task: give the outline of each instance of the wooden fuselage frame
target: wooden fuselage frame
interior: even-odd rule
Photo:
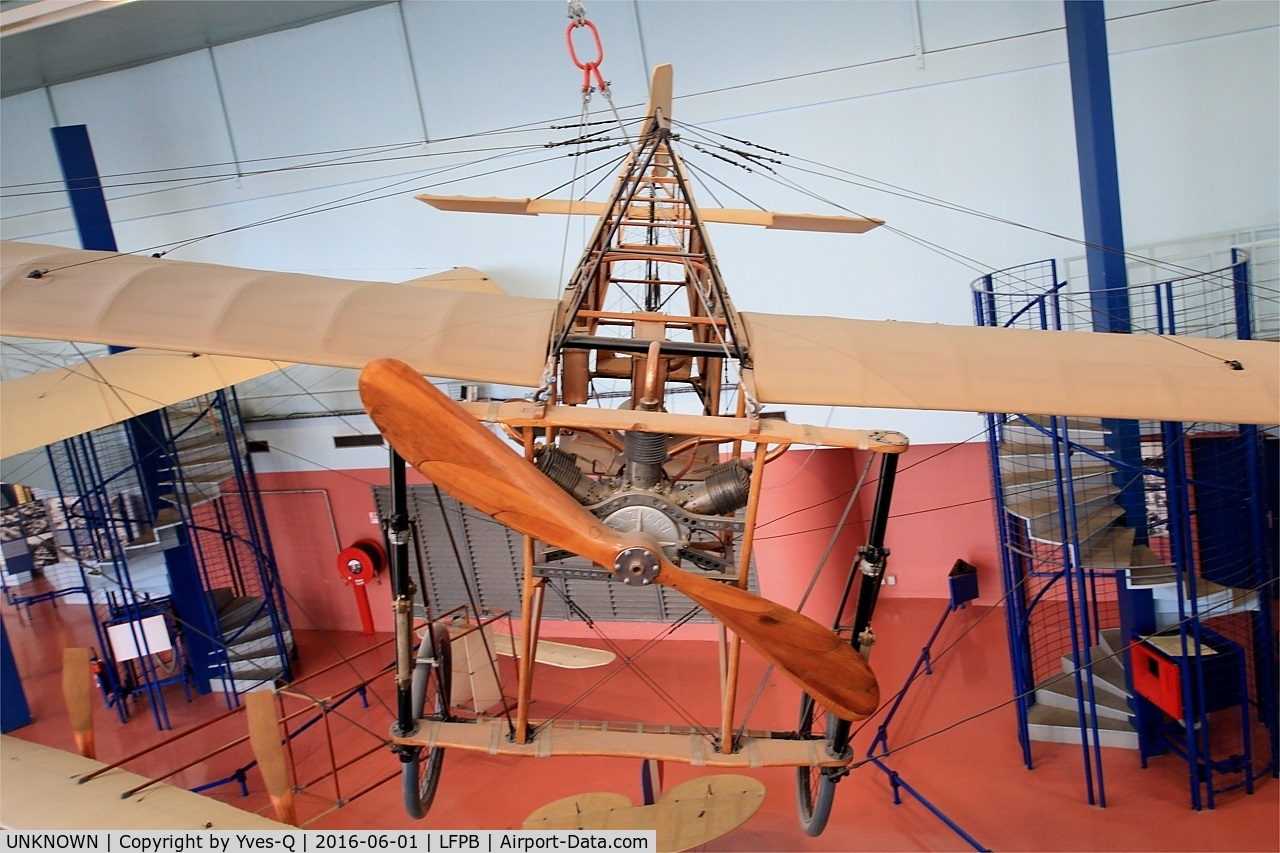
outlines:
[[[745,443],[754,444],[741,540],[724,534],[721,556],[736,569],[724,582],[747,587],[765,464],[771,453],[795,443],[851,447],[895,454],[905,449],[907,439],[896,432],[806,428],[760,417],[752,382],[749,340],[725,288],[679,158],[670,147],[670,68],[657,69],[645,131],[624,165],[607,204],[576,209],[572,203],[535,212],[601,212],[600,220],[567,286],[553,330],[547,376],[555,376],[532,403],[472,404],[468,407],[479,419],[503,424],[522,443],[525,458],[534,460],[536,433],[551,445],[562,431],[614,434],[630,431],[665,434],[683,446],[730,444],[729,458],[743,457]],[[815,741],[774,738],[765,732],[744,732],[735,738],[735,706],[742,640],[721,626],[719,649],[722,703],[717,755],[700,735],[678,727],[575,724],[540,728],[530,720],[545,582],[536,572],[538,543],[526,535],[523,550],[522,611],[514,737],[506,737],[502,720],[479,720],[479,724],[422,721],[419,731],[401,742],[516,755],[588,754],[652,758],[727,767],[841,764],[848,757],[832,756]],[[441,208],[494,212],[530,212],[533,202],[423,198]],[[589,406],[594,379],[629,385],[629,400],[616,410]],[[699,399],[702,415],[673,415],[662,410],[669,388],[690,387]],[[737,367],[738,392],[727,412],[723,381],[726,365]],[[861,231],[879,223],[860,221],[842,230]]]

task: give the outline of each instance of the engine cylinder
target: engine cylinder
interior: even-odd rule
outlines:
[[[586,475],[577,465],[577,456],[549,443],[540,448],[535,455],[535,464],[546,476],[584,505],[590,506],[606,499],[611,494],[603,485]]]
[[[749,499],[750,487],[750,466],[741,460],[732,460],[714,467],[702,482],[692,485],[686,492],[686,496],[680,503],[687,512],[706,515],[727,515],[746,505]]]
[[[663,479],[663,467],[668,457],[668,437],[664,434],[633,430],[624,433],[624,453],[627,463],[627,477],[634,488],[648,489],[654,487]]]

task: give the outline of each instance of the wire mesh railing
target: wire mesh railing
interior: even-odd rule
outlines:
[[[222,392],[145,418],[78,436],[48,448],[51,466],[58,487],[57,516],[65,527],[65,563],[76,569],[58,582],[82,587],[94,611],[105,699],[127,719],[127,699],[139,691],[147,692],[159,728],[168,726],[159,687],[180,679],[186,689],[222,689],[233,696],[250,682],[289,676],[288,622],[261,505],[231,392]],[[142,648],[124,651],[112,628],[123,625]],[[165,635],[140,630],[148,618],[159,615],[164,621]],[[163,671],[150,669],[156,658],[154,644],[167,654]],[[254,641],[252,650],[236,643]]]
[[[1266,479],[1275,468],[1275,431],[1227,424],[1172,424],[1105,421],[1031,414],[989,417],[989,441],[1008,605],[1008,633],[1017,691],[1027,696],[1018,709],[1019,735],[1029,767],[1034,739],[1072,740],[1082,745],[1088,798],[1105,803],[1100,746],[1136,746],[1143,761],[1169,751],[1187,759],[1193,807],[1213,807],[1215,795],[1238,788],[1251,789],[1256,778],[1276,771],[1277,714],[1271,610],[1276,574],[1275,548],[1267,533]],[[1225,267],[1132,285],[1124,293],[1133,332],[1228,338],[1263,336],[1273,323],[1274,300],[1259,300],[1251,288],[1249,255],[1236,249]],[[1059,277],[1056,262],[1044,261],[985,276],[973,285],[978,324],[1052,330],[1091,329],[1100,299]],[[1151,684],[1147,667],[1161,667],[1166,687]]]

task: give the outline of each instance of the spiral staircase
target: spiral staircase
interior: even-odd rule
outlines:
[[[137,425],[116,426],[75,437],[48,449],[59,489],[71,553],[82,569],[85,592],[97,611],[98,645],[105,665],[105,698],[126,718],[127,698],[144,691],[149,698],[159,727],[168,728],[160,688],[177,678],[161,678],[145,660],[128,666],[115,658],[108,627],[135,624],[152,615],[163,614],[182,664],[186,686],[228,694],[231,704],[240,693],[287,678],[294,645],[234,395],[223,392],[168,408]]]
[[[1249,426],[1109,421],[1029,414],[988,416],[988,437],[999,528],[1008,636],[1017,702],[1019,740],[1026,765],[1032,768],[1036,742],[1078,744],[1089,802],[1105,805],[1103,750],[1111,746],[1137,751],[1141,764],[1175,755],[1186,762],[1191,805],[1214,808],[1216,795],[1239,788],[1251,794],[1256,780],[1280,768],[1273,604],[1277,568],[1270,494],[1275,491],[1277,430]],[[1231,249],[1231,265],[1205,273],[1126,288],[1135,330],[1220,337],[1250,337],[1275,325],[1275,318],[1250,312],[1259,306],[1273,313],[1275,307],[1250,297],[1248,255]],[[1044,329],[1091,329],[1090,299],[1059,280],[1055,261],[1045,261],[982,277],[973,286],[979,324]]]
[[[1129,595],[1149,595],[1155,633],[1176,631],[1191,612],[1219,617],[1260,608],[1256,590],[1234,588],[1203,578],[1182,581],[1175,562],[1155,552],[1150,536],[1139,542],[1138,530],[1126,524],[1112,451],[1106,443],[1111,431],[1100,419],[1054,418],[1047,416],[1018,416],[999,422],[995,448],[1000,494],[1012,538],[1025,544],[1026,558],[1045,562],[1038,572],[1051,581],[1069,585],[1068,571],[1090,578],[1113,573]],[[1085,743],[1093,726],[1101,746],[1139,749],[1138,736],[1131,719],[1132,680],[1127,671],[1129,657],[1120,627],[1100,627],[1109,617],[1087,609],[1078,627],[1092,627],[1093,644],[1058,657],[1059,667],[1037,678],[1032,703],[1026,713],[1029,740],[1065,743]],[[1066,590],[1046,592],[1044,597],[1070,596]]]

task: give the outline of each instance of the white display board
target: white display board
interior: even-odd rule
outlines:
[[[137,659],[146,654],[154,654],[171,650],[172,644],[164,617],[160,615],[152,615],[136,621],[107,626],[108,639],[112,648],[112,653],[117,663]]]

